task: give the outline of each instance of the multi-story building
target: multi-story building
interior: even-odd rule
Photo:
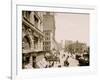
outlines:
[[[54,45],[55,41],[54,43],[55,39],[55,24],[54,13],[49,12],[45,12],[43,16],[43,32],[45,36],[45,38],[43,44],[43,50],[45,51],[49,51],[53,49],[54,47]]]
[[[71,40],[65,40],[64,47],[64,48],[68,46],[74,42]]]
[[[43,51],[43,40],[44,36],[43,31],[43,14],[42,12],[30,11],[22,11],[22,68],[25,68],[25,65],[29,63],[30,64],[30,68],[35,67],[35,62],[36,64],[35,60],[36,62],[36,57],[38,56],[38,52]]]

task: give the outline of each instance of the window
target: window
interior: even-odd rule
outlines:
[[[39,21],[37,17],[36,16],[35,14],[34,17],[34,23],[35,27],[38,27],[38,21]]]
[[[28,37],[26,35],[23,39],[22,44],[22,49],[29,49],[30,47],[30,41]]]
[[[38,38],[36,37],[34,37],[34,49],[37,49],[38,47]]]

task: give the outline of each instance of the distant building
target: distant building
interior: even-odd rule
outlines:
[[[64,48],[63,41],[62,39],[61,42],[58,43],[58,49],[61,50]]]
[[[30,11],[22,11],[22,57],[23,61],[22,59],[23,67],[23,69],[25,65],[29,63],[32,67],[35,67],[35,60],[37,56],[40,51],[43,51],[43,41],[44,37],[43,30],[43,13],[42,12]]]
[[[74,42],[71,40],[65,40],[64,47],[66,47]]]

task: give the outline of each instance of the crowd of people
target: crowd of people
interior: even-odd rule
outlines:
[[[89,54],[87,53],[81,53],[83,54],[76,53],[72,54],[67,52],[63,52],[65,51],[63,50],[59,51],[55,51],[50,53],[51,52],[46,52],[43,57],[43,55],[41,56],[39,57],[41,58],[38,57],[35,59],[39,58],[39,60],[32,61],[34,62],[33,66],[34,64],[34,67],[30,65],[33,65],[29,63],[29,64],[24,67],[27,68],[45,68],[60,67],[68,67],[83,66],[89,66]]]
[[[44,58],[39,62],[37,62],[42,64],[40,65],[44,65],[42,67],[46,68],[50,67],[48,68],[53,67],[64,67],[77,66],[89,66],[89,54],[85,53],[81,54],[77,53],[73,54],[62,51],[60,51],[60,54],[55,54],[57,55],[54,54],[46,56],[44,56]],[[49,54],[49,53],[48,52],[48,54]]]
[[[58,53],[52,53],[54,54],[48,53],[47,52],[44,56],[44,58],[41,58],[43,59],[38,62],[37,63],[38,66],[40,66],[40,68],[45,68],[58,67],[64,67],[77,66],[89,66],[89,55],[85,53],[83,54],[79,54],[77,53],[73,54],[62,51],[60,51],[58,55]]]

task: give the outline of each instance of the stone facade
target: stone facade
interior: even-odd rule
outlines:
[[[35,59],[38,54],[38,52],[43,51],[43,41],[44,37],[43,30],[43,13],[39,12],[39,13],[35,11],[22,11],[22,55],[23,61],[22,59],[23,67],[24,69],[25,67],[24,66],[29,63],[31,66],[32,67],[36,67],[34,66],[35,62]]]
[[[43,30],[45,37],[43,44],[43,50],[45,51],[49,51],[53,49],[54,47],[55,31],[55,24],[54,13],[52,13],[46,12],[43,16]]]
[[[35,64],[42,60],[43,57],[44,59],[45,53],[49,51],[50,53],[53,49],[57,49],[57,44],[55,38],[55,24],[54,13],[44,12],[28,11],[22,11],[22,61],[23,65],[22,63],[23,67],[22,65],[23,70],[25,68],[35,68],[39,67]]]

